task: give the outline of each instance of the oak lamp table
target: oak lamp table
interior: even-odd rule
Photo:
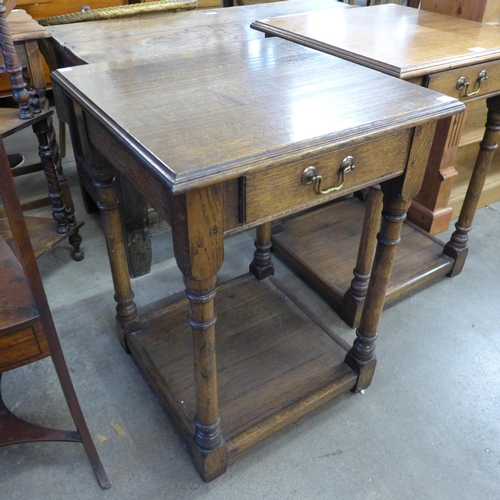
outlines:
[[[414,225],[405,224],[403,243],[397,254],[386,298],[388,303],[443,276],[455,276],[462,270],[468,250],[468,236],[481,192],[496,148],[500,131],[500,31],[498,27],[392,4],[357,9],[329,10],[278,17],[254,22],[251,26],[269,36],[277,36],[357,63],[409,82],[420,85],[467,102],[486,98],[489,112],[485,133],[454,233],[446,244]],[[354,200],[346,200],[343,207],[326,208],[288,222],[283,231],[273,237],[273,247],[288,259],[304,277],[322,291],[350,327],[358,324],[369,278],[375,235],[367,232],[359,225],[357,233],[353,231],[352,220],[360,220],[364,205]],[[439,123],[422,191],[416,197],[418,212],[423,212],[422,204],[447,202],[451,187],[448,181],[456,171],[450,166],[459,141],[464,114]],[[373,216],[379,209],[373,208],[366,211],[369,221],[364,227],[377,228]],[[328,251],[328,242],[337,242],[341,248],[335,255]],[[372,191],[368,199],[376,208],[380,202],[380,196]],[[360,242],[364,251],[357,253]]]
[[[59,70],[52,75],[58,114],[79,124],[79,139],[90,155],[92,172],[101,207],[113,277],[120,339],[156,387],[173,419],[192,448],[195,465],[204,480],[209,481],[226,471],[227,460],[341,393],[361,390],[369,385],[375,368],[374,343],[392,257],[407,208],[421,184],[437,120],[463,110],[461,102],[342,60],[280,39],[265,39],[184,54],[94,64]],[[330,327],[314,322],[293,295],[273,276],[270,247],[271,220],[318,205],[379,182],[386,196],[379,246],[358,335],[352,347],[337,337]],[[113,167],[129,180],[171,226],[175,258],[184,278],[187,297],[158,311],[140,315],[134,302],[124,250],[114,179]],[[224,236],[257,226],[256,252],[249,274],[216,287],[217,274],[224,260]],[[310,176],[314,169],[328,188],[343,183],[338,190],[319,195]],[[153,99],[143,106],[145,91],[149,95],[168,95],[169,99]],[[388,92],[392,99],[381,99]]]
[[[326,8],[332,5],[339,9],[351,8],[344,4],[330,0],[291,0],[279,2],[226,9],[197,10],[186,12],[151,14],[123,19],[50,26],[51,38],[44,40],[43,52],[52,70],[59,68],[91,63],[166,54],[182,54],[230,44],[238,44],[244,41],[261,38],[261,34],[250,28],[251,22],[260,17],[275,16]],[[152,213],[147,203],[127,181],[119,176],[118,190],[120,198],[128,201],[120,204],[129,266],[132,278],[150,272],[152,254],[150,236],[162,226],[158,224],[156,215]],[[92,183],[88,159],[76,141],[73,146],[83,193],[90,208],[97,199]],[[216,130],[212,135],[216,140]]]

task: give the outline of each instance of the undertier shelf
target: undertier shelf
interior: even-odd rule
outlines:
[[[343,340],[336,341],[327,326],[323,328],[286,295],[282,285],[273,277],[259,282],[249,274],[221,285],[217,290],[215,304],[217,316],[216,331],[216,352],[221,430],[228,448],[228,456],[232,457],[329,400],[353,388],[356,384],[357,374],[343,362],[348,348]],[[190,442],[194,434],[195,400],[193,369],[193,351],[191,330],[187,322],[188,302],[183,300],[143,319],[143,330],[126,335],[127,344],[136,361],[158,391],[174,421]]]
[[[354,197],[344,199],[337,202],[287,220],[283,223],[283,231],[273,235],[273,249],[290,263],[304,279],[316,287],[331,300],[331,306],[340,312],[345,292],[349,289],[352,280],[358,252],[366,204]],[[386,304],[399,298],[406,293],[420,287],[437,278],[446,274],[453,268],[454,260],[442,254],[444,243],[410,223],[404,222],[401,234],[401,241],[397,248],[385,300]]]
[[[25,221],[27,226],[36,259],[63,240],[67,239],[72,234],[83,226],[84,222],[80,222],[76,225],[70,228],[69,232],[65,234],[58,234],[56,231],[56,223],[53,218],[42,217],[26,216]],[[14,252],[16,251],[12,237],[11,228],[6,218],[0,221],[0,234],[7,242]]]

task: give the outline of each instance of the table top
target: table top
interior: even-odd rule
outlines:
[[[14,9],[8,16],[7,20],[9,24],[9,29],[14,42],[18,42],[26,40],[32,40],[46,38],[50,38],[50,33],[36,21],[25,11],[21,9]]]
[[[232,43],[238,43],[244,40],[258,39],[263,36],[250,28],[250,24],[258,18],[278,16],[332,7],[336,10],[351,9],[349,5],[329,0],[291,0],[282,2],[226,8],[211,9],[172,13],[158,13],[128,18],[53,26],[48,28],[52,37],[51,44],[75,65],[88,63],[175,53],[187,53],[204,50],[210,46]]]
[[[500,31],[498,27],[394,4],[386,4],[369,7],[353,9],[331,9],[263,19],[252,23],[252,27],[260,31],[282,37],[328,53],[334,54],[405,80],[482,62],[500,59]]]
[[[464,106],[456,100],[369,69],[278,38],[270,38],[220,47],[216,50],[176,55],[114,61],[57,70],[53,75],[54,87],[60,87],[130,151],[146,172],[173,194],[264,170],[284,160],[303,159],[310,155],[331,151],[345,143],[353,144],[462,111]]]

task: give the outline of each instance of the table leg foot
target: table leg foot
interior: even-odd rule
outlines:
[[[131,354],[130,350],[127,343],[127,336],[132,333],[137,332],[143,329],[143,325],[139,318],[136,318],[123,325],[119,318],[115,316],[116,334],[122,348],[127,354]]]
[[[267,267],[259,267],[253,262],[252,262],[249,267],[249,271],[260,281],[274,275],[274,267],[272,266],[265,268]]]
[[[359,324],[365,300],[365,297],[357,297],[351,294],[349,289],[345,294],[343,299],[342,308],[340,315],[342,319],[349,327],[354,328],[358,326]],[[369,275],[368,278],[369,281]]]
[[[462,228],[458,223],[455,225],[456,229],[450,240],[443,249],[443,254],[444,254],[452,258],[455,262],[453,267],[447,275],[449,277],[453,277],[459,274],[462,270],[468,254],[468,249],[467,245],[468,239],[468,234],[471,228]]]
[[[249,267],[249,271],[259,280],[262,280],[270,276],[274,275],[274,268],[271,256],[271,241],[272,227],[270,221],[257,227],[257,232],[255,244],[256,249],[254,253],[254,258]]]
[[[215,449],[208,452],[199,450],[195,443],[193,452],[194,460],[194,464],[203,481],[210,482],[223,474],[227,469],[227,449],[225,445],[223,445]]]
[[[347,354],[345,358],[345,363],[358,373],[358,378],[355,386],[352,390],[352,392],[359,392],[370,386],[376,367],[376,358],[373,353],[375,345],[376,336],[370,339],[364,337],[364,341],[360,340],[362,336],[357,331],[357,338],[352,349]],[[367,358],[366,360],[362,358]]]
[[[76,261],[82,261],[84,258],[84,254],[80,247],[81,247],[82,239],[81,235],[80,235],[78,229],[69,236],[69,241],[70,245],[74,248],[73,259]]]

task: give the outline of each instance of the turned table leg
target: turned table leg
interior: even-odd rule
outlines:
[[[221,433],[218,400],[217,369],[216,361],[215,330],[216,317],[214,307],[216,275],[209,279],[201,281],[185,279],[186,293],[190,303],[189,323],[192,329],[194,358],[193,363],[196,398],[195,434],[194,439],[195,447],[195,464],[201,476],[205,481],[209,481],[226,471],[227,463],[227,453],[223,437]]]
[[[382,214],[382,220],[374,262],[359,326],[356,331],[356,338],[351,349],[346,356],[345,362],[360,374],[354,391],[359,391],[369,386],[373,376],[376,364],[375,349],[375,341],[377,337],[377,327],[383,307],[392,264],[397,245],[400,240],[401,227],[406,218],[406,214],[411,202],[392,197],[386,192],[384,196],[384,206]]]
[[[49,103],[46,97],[46,83],[40,55],[37,40],[24,40],[29,67],[32,86],[38,97],[38,105],[42,110],[49,109]],[[53,155],[53,160],[61,189],[65,207],[67,220],[71,226],[77,225],[74,213],[74,205],[68,183],[62,168],[61,157],[59,147],[57,140],[52,117],[47,117],[47,132]]]
[[[178,267],[183,273],[187,296],[190,304],[189,321],[192,330],[193,342],[193,362],[196,404],[195,433],[193,440],[194,463],[203,480],[210,481],[224,473],[227,467],[227,449],[221,432],[218,399],[215,329],[216,317],[214,305],[216,277],[223,262],[223,206],[222,189],[216,185],[173,197],[173,212],[172,230],[174,251]]]
[[[61,187],[64,202],[66,209],[66,218],[71,226],[76,225],[76,219],[74,214],[75,210],[74,204],[67,180],[63,170],[61,157],[58,143],[56,139],[56,133],[53,125],[53,121],[50,116],[47,121],[48,123],[48,134],[53,153],[53,160],[56,170],[58,176],[58,180]]]
[[[396,248],[400,241],[401,229],[412,200],[420,188],[424,175],[430,149],[431,139],[434,135],[435,123],[428,123],[422,126],[416,127],[404,178],[397,178],[384,182],[381,186],[383,194],[383,202],[382,219],[372,271],[356,337],[352,347],[346,355],[345,362],[359,374],[358,381],[353,391],[359,391],[369,386],[373,377],[376,364],[375,349],[375,343],[379,319],[383,308]]]
[[[65,199],[65,188],[58,176],[58,171],[60,164],[58,148],[52,124],[52,119],[49,115],[44,121],[34,124],[33,129],[37,136],[39,144],[39,153],[48,184],[49,194],[52,204],[53,216],[57,223],[57,233],[64,234],[69,232],[68,224],[75,225],[74,216],[68,212],[68,206],[72,207],[72,201]],[[30,68],[31,77],[35,85],[40,87],[40,100],[37,107],[33,107],[30,93],[26,87],[26,83],[23,78],[23,69],[20,64],[12,39],[10,35],[5,38],[2,52],[4,56],[6,68],[9,74],[14,99],[19,105],[21,119],[32,118],[34,113],[39,113],[40,109],[48,109],[48,104],[45,97],[45,81],[40,57],[36,41],[23,41],[27,52]],[[0,22],[2,30],[9,34],[8,24],[2,15]],[[75,260],[83,259],[83,254],[75,247]]]
[[[364,219],[355,269],[353,271],[354,277],[349,288],[344,295],[341,313],[341,317],[349,326],[353,327],[358,326],[365,298],[367,293],[376,246],[376,235],[380,228],[380,224],[383,196],[379,185],[370,187],[368,193]]]
[[[267,222],[257,227],[256,232],[256,240],[254,244],[256,248],[253,259],[249,267],[249,271],[258,279],[261,280],[273,275],[274,275],[274,269],[271,256],[271,250],[272,242],[271,244],[272,227],[271,222]]]
[[[57,225],[56,230],[58,234],[66,234],[71,231],[69,238],[69,242],[73,249],[73,260],[80,261],[84,259],[84,254],[80,248],[82,241],[78,228],[71,230],[70,226],[76,226],[76,221],[74,215],[74,209],[69,210],[65,203],[63,184],[61,184],[61,177],[57,172],[57,165],[54,161],[60,161],[57,144],[54,136],[50,117],[34,124],[33,129],[37,137],[39,145],[39,155],[43,166],[51,203],[53,217],[56,221]],[[65,187],[69,194],[69,188],[64,177]]]
[[[455,262],[453,269],[447,275],[452,277],[460,273],[466,260],[468,249],[467,244],[469,239],[468,234],[472,227],[473,220],[490,166],[495,152],[498,147],[498,142],[500,134],[500,96],[487,99],[488,114],[487,118],[486,129],[483,139],[480,144],[480,148],[459,217],[450,240],[443,249],[443,253],[453,258]]]
[[[60,234],[66,234],[70,231],[69,224],[66,218],[65,207],[60,186],[53,159],[53,153],[52,146],[49,135],[49,129],[47,120],[43,120],[32,125],[33,129],[37,137],[39,145],[39,154],[44,170],[45,177],[48,185],[49,196],[52,206],[52,214],[57,224],[56,232]]]
[[[130,332],[139,330],[141,326],[128,272],[127,261],[121,224],[119,208],[115,184],[114,169],[98,152],[92,149],[92,160],[91,171],[98,198],[98,206],[101,212],[102,221],[105,235],[113,282],[115,293],[114,297],[117,304],[116,309],[117,313],[116,317],[119,341],[124,349],[128,351],[126,344],[125,335]]]

